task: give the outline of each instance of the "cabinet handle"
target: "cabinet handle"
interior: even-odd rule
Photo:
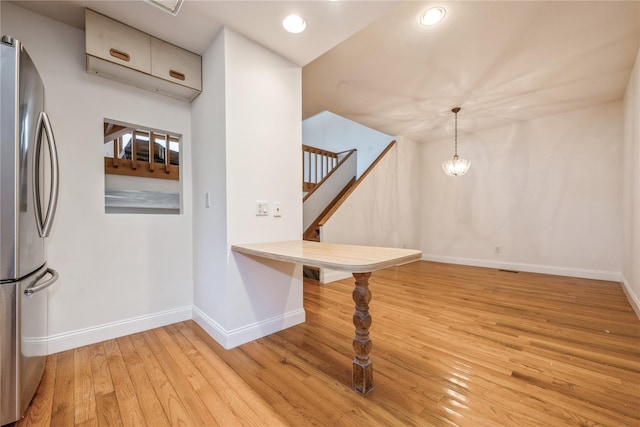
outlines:
[[[170,70],[169,73],[170,76],[176,79],[183,81],[185,80],[185,76],[184,74],[174,70]]]
[[[117,49],[111,48],[110,51],[111,56],[112,56],[123,61],[128,62],[130,61],[130,55]]]

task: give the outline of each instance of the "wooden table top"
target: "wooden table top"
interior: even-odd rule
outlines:
[[[232,245],[231,249],[235,252],[288,262],[355,273],[370,272],[419,260],[421,259],[421,251],[410,249],[375,247],[325,243],[299,240],[301,241],[290,241]]]

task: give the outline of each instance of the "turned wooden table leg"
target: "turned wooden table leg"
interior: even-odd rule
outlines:
[[[369,289],[369,284],[368,282],[371,272],[365,273],[353,273],[355,280],[355,287],[353,291],[353,299],[355,303],[355,312],[353,316],[353,323],[356,329],[353,341],[353,348],[355,352],[355,357],[353,361],[352,382],[352,389],[363,394],[369,392],[373,387],[373,369],[369,354],[372,348],[372,342],[369,338],[369,330],[372,320],[369,310],[369,305],[372,295]]]

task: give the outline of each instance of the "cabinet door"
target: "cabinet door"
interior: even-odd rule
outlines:
[[[201,91],[202,86],[201,79],[201,57],[193,53],[180,48],[158,39],[151,37],[151,74],[162,79],[169,81]]]
[[[86,45],[86,53],[93,56],[149,74],[151,70],[150,48],[151,37],[147,34],[104,16],[90,10],[86,8],[85,17]]]

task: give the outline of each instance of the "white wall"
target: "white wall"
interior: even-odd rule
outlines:
[[[622,106],[620,102],[607,104],[471,134],[462,133],[459,138],[459,154],[472,162],[469,172],[461,177],[447,177],[441,169],[441,162],[451,156],[452,141],[446,140],[423,145],[423,182],[421,215],[422,227],[421,246],[426,259],[538,271],[560,274],[618,280],[622,256],[621,198],[622,176],[620,165],[622,158]],[[501,253],[495,254],[495,247],[500,247]]]
[[[349,197],[321,228],[321,242],[420,249],[420,206],[421,182],[419,146],[409,139],[401,138],[363,180]],[[349,274],[323,269],[321,281],[324,283],[350,276]]]
[[[628,84],[623,104],[624,108],[624,147],[623,151],[625,160],[624,167],[623,194],[624,212],[623,233],[624,237],[623,282],[631,299],[635,304],[636,312],[640,318],[640,174],[640,50],[639,50],[633,71]]]
[[[50,115],[58,146],[60,161],[60,196],[57,215],[48,245],[48,261],[60,274],[60,282],[49,291],[49,351],[55,352],[191,317],[192,288],[191,161],[190,108],[189,104],[85,73],[84,32],[28,11],[10,3],[2,2],[2,32],[22,41],[39,70],[45,85],[45,106]],[[167,129],[183,135],[184,169],[189,172],[183,174],[184,215],[105,215],[104,210],[103,121],[106,117],[153,128]]]
[[[226,119],[225,60],[225,32],[221,31],[202,57],[203,85],[204,91],[192,104],[193,160],[193,187],[194,201],[193,208],[194,302],[196,319],[205,313],[221,325],[228,324],[228,302],[227,271],[228,260],[227,213]],[[205,195],[210,192],[211,208],[205,208]]]
[[[203,84],[210,91],[201,95],[193,104],[194,156],[198,173],[194,175],[194,260],[195,266],[194,319],[225,347],[230,348],[304,321],[302,302],[301,268],[290,264],[252,258],[229,251],[231,244],[300,239],[302,230],[302,203],[300,195],[301,169],[301,69],[287,60],[232,31],[224,28],[204,56]],[[282,217],[255,217],[255,200],[280,201]],[[206,191],[211,191],[214,208],[207,209],[200,201]],[[198,166],[215,157],[225,159],[224,165],[218,162],[206,168]]]
[[[358,150],[357,167],[357,178],[359,178],[394,138],[345,118],[330,112],[324,111],[302,121],[302,144],[335,152],[347,151],[354,148]]]

